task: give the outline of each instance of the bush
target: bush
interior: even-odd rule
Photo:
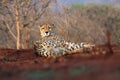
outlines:
[[[108,30],[111,34],[111,41],[113,44],[117,44],[119,42],[120,36],[120,7],[115,7],[110,5],[96,4],[77,4],[75,3],[70,6],[63,6],[59,8],[59,7],[57,4],[55,7],[51,7],[55,9],[47,8],[46,10],[39,19],[34,14],[34,13],[32,14],[32,10],[33,12],[37,11],[39,12],[39,10],[34,10],[34,6],[33,9],[30,11],[27,12],[31,14],[28,15],[28,20],[21,20],[22,22],[27,23],[32,23],[31,25],[27,26],[29,30],[28,29],[29,33],[24,32],[27,30],[22,30],[21,32],[22,38],[21,36],[21,40],[24,40],[24,46],[27,44],[31,44],[29,46],[30,49],[32,47],[32,43],[30,42],[38,40],[40,37],[41,39],[40,34],[37,26],[40,24],[49,23],[55,24],[56,28],[55,30],[58,35],[66,40],[71,41],[76,43],[87,42],[92,42],[98,44],[105,44],[106,42],[106,33]],[[4,21],[1,21],[0,34],[1,39],[0,40],[0,46],[3,47],[15,48],[15,42],[16,42],[12,36],[10,35],[9,31],[3,23],[2,22]],[[9,21],[5,22],[10,24],[12,31],[16,34],[15,28],[14,25],[14,21],[9,20],[9,18],[6,19]],[[24,38],[26,39],[26,34],[30,35],[29,36],[29,40],[25,41]],[[33,22],[35,23],[33,23],[29,21],[30,20],[36,18],[38,19]],[[29,15],[30,17],[32,18],[30,19],[29,19]],[[3,9],[4,11],[4,8],[0,8]],[[38,14],[37,12],[35,13]],[[30,15],[33,15],[31,16]]]

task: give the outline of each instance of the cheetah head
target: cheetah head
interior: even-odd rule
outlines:
[[[54,25],[45,24],[41,26],[39,26],[40,34],[41,32],[41,37],[48,37],[52,35],[53,35],[53,31]]]

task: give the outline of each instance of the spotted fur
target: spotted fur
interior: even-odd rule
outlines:
[[[50,24],[46,24],[44,25],[39,27],[41,35],[42,38],[38,41],[34,42],[34,50],[37,55],[46,56],[46,57],[50,57],[53,56],[51,57],[61,56],[66,54],[70,54],[80,52],[82,52],[86,49],[91,49],[96,46],[94,45],[93,45],[86,43],[81,43],[79,44],[81,45],[70,42],[68,42],[63,39],[62,39],[55,35],[55,33],[53,31],[53,26],[48,25]]]

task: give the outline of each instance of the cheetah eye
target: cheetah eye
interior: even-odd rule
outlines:
[[[48,27],[51,28],[51,26]]]
[[[45,28],[40,28],[43,29]]]

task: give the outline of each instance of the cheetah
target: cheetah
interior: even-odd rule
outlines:
[[[82,52],[87,49],[92,49],[96,46],[94,44],[82,43],[78,44],[66,41],[65,40],[61,38],[56,35],[53,29],[54,29],[54,26],[52,26],[49,24],[45,24],[41,26],[39,26],[40,33],[41,35],[41,39],[37,41],[34,42],[34,48],[35,54],[47,57],[55,57],[64,55],[69,54],[75,53]]]

